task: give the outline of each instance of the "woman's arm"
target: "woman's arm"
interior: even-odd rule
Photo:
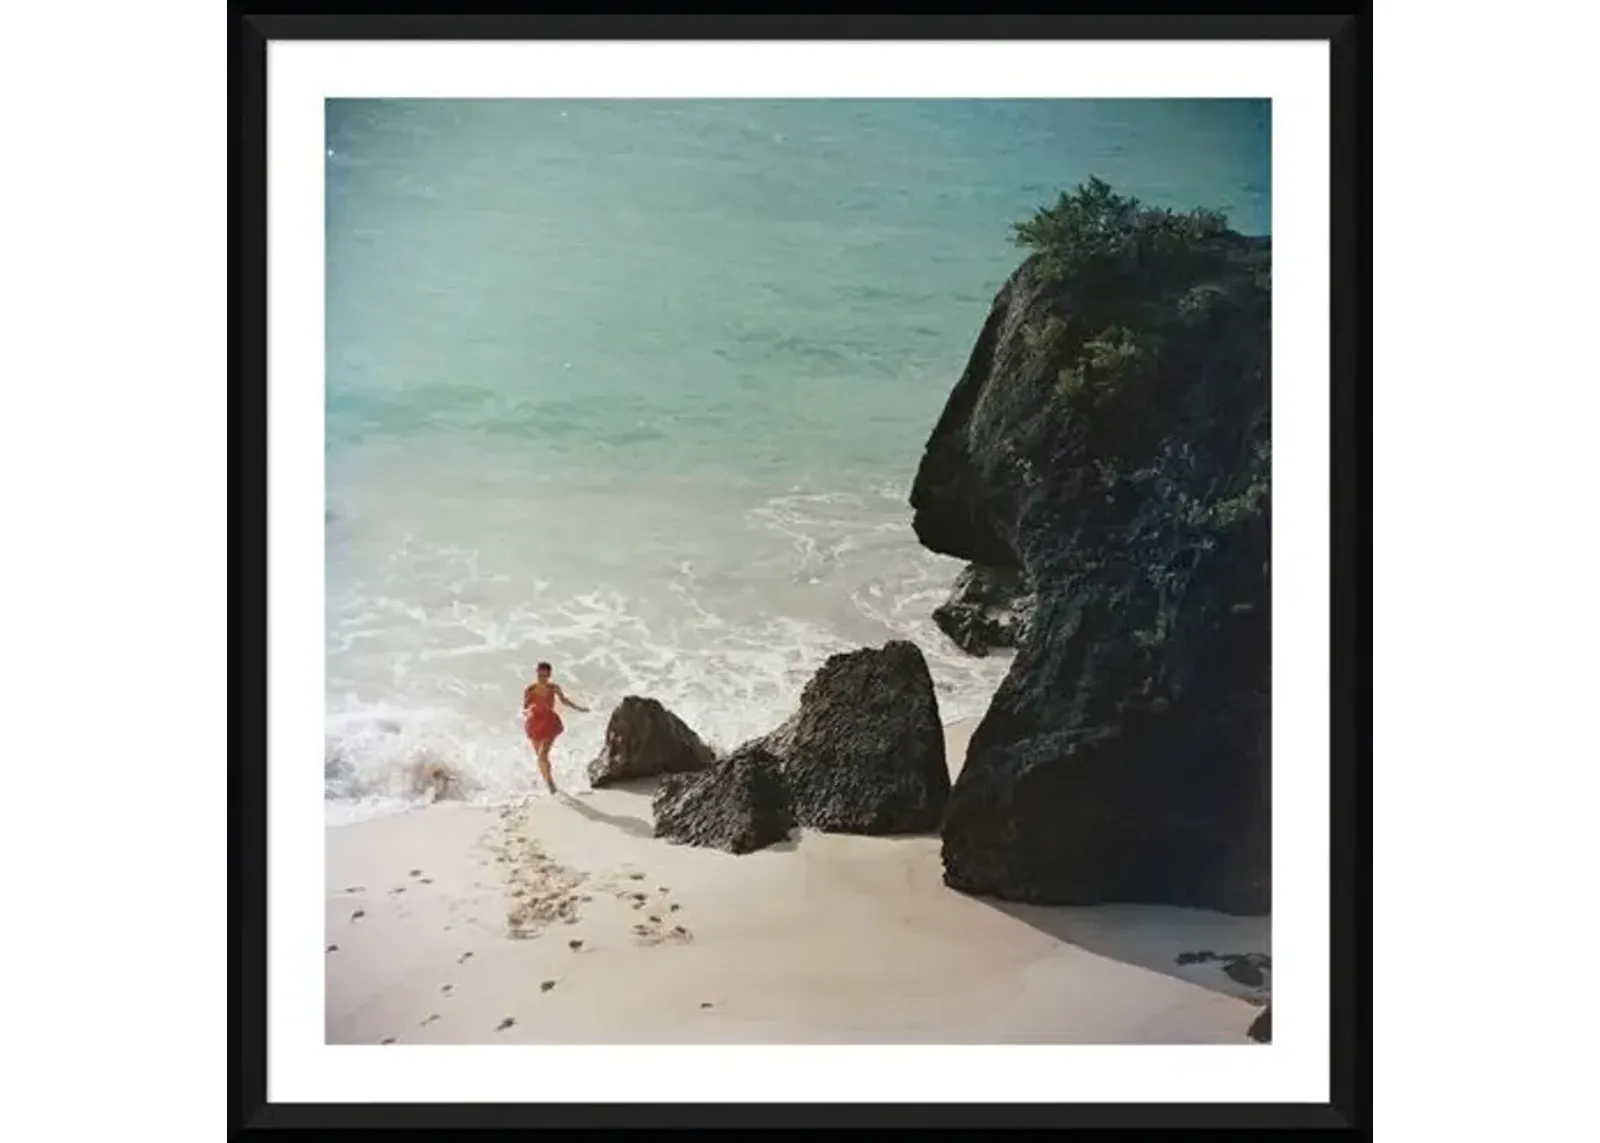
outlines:
[[[565,693],[563,689],[558,686],[556,689],[556,695],[561,702],[568,707],[583,713],[589,713],[588,708],[582,706],[572,701]]]

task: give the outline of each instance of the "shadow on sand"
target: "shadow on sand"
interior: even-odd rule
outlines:
[[[581,796],[587,799],[597,796],[604,797],[616,794],[624,794],[642,796],[647,799],[652,798],[661,785],[663,780],[661,776],[650,777],[611,782],[600,788],[583,792]]]
[[[1031,905],[972,895],[972,900],[1061,941],[1096,955],[1198,985],[1214,992],[1262,1004],[1270,997],[1270,916],[1250,917],[1162,905],[1113,904],[1085,907]],[[650,801],[660,784],[658,777],[607,785],[603,790],[561,795],[565,804],[587,819],[641,839],[655,838]],[[802,845],[803,831],[796,829],[785,839],[759,852],[791,853]]]
[[[612,827],[634,837],[649,839],[655,835],[652,822],[627,814],[609,813],[578,797],[563,793],[559,797],[570,808],[582,816],[594,822]]]
[[[1233,957],[1249,956],[1270,961],[1271,918],[1238,916],[1170,906],[1122,904],[1077,907],[1028,905],[983,897],[971,898],[1059,940],[1100,956],[1183,980],[1219,993],[1254,1002],[1263,1002],[1270,996],[1270,968],[1262,974],[1258,985],[1245,984],[1224,970]],[[1195,953],[1214,954],[1196,958]]]

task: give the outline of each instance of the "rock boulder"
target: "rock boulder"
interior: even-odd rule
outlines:
[[[704,770],[713,763],[714,753],[689,726],[655,699],[637,696],[626,696],[609,717],[602,751],[588,766],[589,785],[596,788],[639,779]]]
[[[929,832],[938,829],[950,790],[943,735],[932,679],[920,648],[907,641],[891,641],[881,648],[868,648],[830,656],[804,688],[797,713],[758,743],[776,758],[799,824],[822,831],[878,835]]]
[[[796,824],[787,790],[778,773],[778,760],[758,745],[749,744],[703,770],[690,774],[676,774],[666,777],[652,799],[656,837],[678,843],[721,849],[736,854],[748,853],[784,840]]]
[[[1017,570],[1006,568],[996,569],[970,564],[958,577],[947,600],[931,613],[939,629],[966,653],[984,657],[992,650],[1016,647],[1025,634],[1033,603],[1031,594]]]

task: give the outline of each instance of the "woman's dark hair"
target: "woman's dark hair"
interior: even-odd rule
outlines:
[[[541,671],[549,672],[553,669],[550,663],[541,661],[536,666],[536,672]]]

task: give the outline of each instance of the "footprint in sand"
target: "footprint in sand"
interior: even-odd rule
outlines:
[[[656,903],[656,911],[647,914],[647,921],[635,924],[632,930],[637,942],[647,945],[654,945],[666,942],[683,943],[692,939],[692,933],[682,925],[667,926],[663,920],[663,914],[678,912],[680,907],[677,903],[661,901]],[[650,897],[644,892],[614,885],[609,887],[618,900],[629,904],[632,910],[641,911],[651,904]],[[643,880],[643,874],[629,871],[626,875],[628,880]],[[656,886],[656,894],[667,896],[671,891],[665,886]]]
[[[397,1041],[395,1037],[387,1037],[380,1040],[380,1045],[386,1045],[393,1044]]]
[[[624,890],[618,894],[618,899],[630,902],[630,907],[635,910],[643,909],[648,901],[647,896],[643,892]]]
[[[584,941],[580,939],[573,939],[568,942],[570,950],[577,951],[582,949]]]
[[[474,955],[472,951],[465,951],[458,959],[458,964],[462,964]]]
[[[512,834],[496,840],[506,851],[499,860],[511,865],[507,891],[510,902],[506,916],[507,934],[515,939],[537,938],[549,925],[559,922],[570,925],[577,923],[580,896],[576,891],[585,881],[584,875],[551,859],[538,845],[524,835]]]
[[[441,1017],[437,1014],[431,1014],[423,1020],[419,1022],[419,1026],[425,1027],[434,1022],[438,1021]]]
[[[326,953],[332,953],[338,951],[338,944],[329,944],[326,948]]]
[[[364,917],[365,913],[363,909],[358,908],[352,913],[350,918],[352,922],[360,919]]]
[[[633,926],[633,933],[638,943],[648,946],[654,946],[666,943],[689,943],[693,938],[693,934],[683,925],[674,925],[668,928],[657,918],[651,918],[651,923],[641,923]]]
[[[556,987],[556,980],[544,980],[540,986],[541,992],[548,993]]]
[[[413,869],[409,871],[409,876],[415,878],[421,876],[423,871],[420,869]]]
[[[502,1019],[496,1029],[497,1032],[503,1031],[515,1025],[515,1019],[509,1016]]]

